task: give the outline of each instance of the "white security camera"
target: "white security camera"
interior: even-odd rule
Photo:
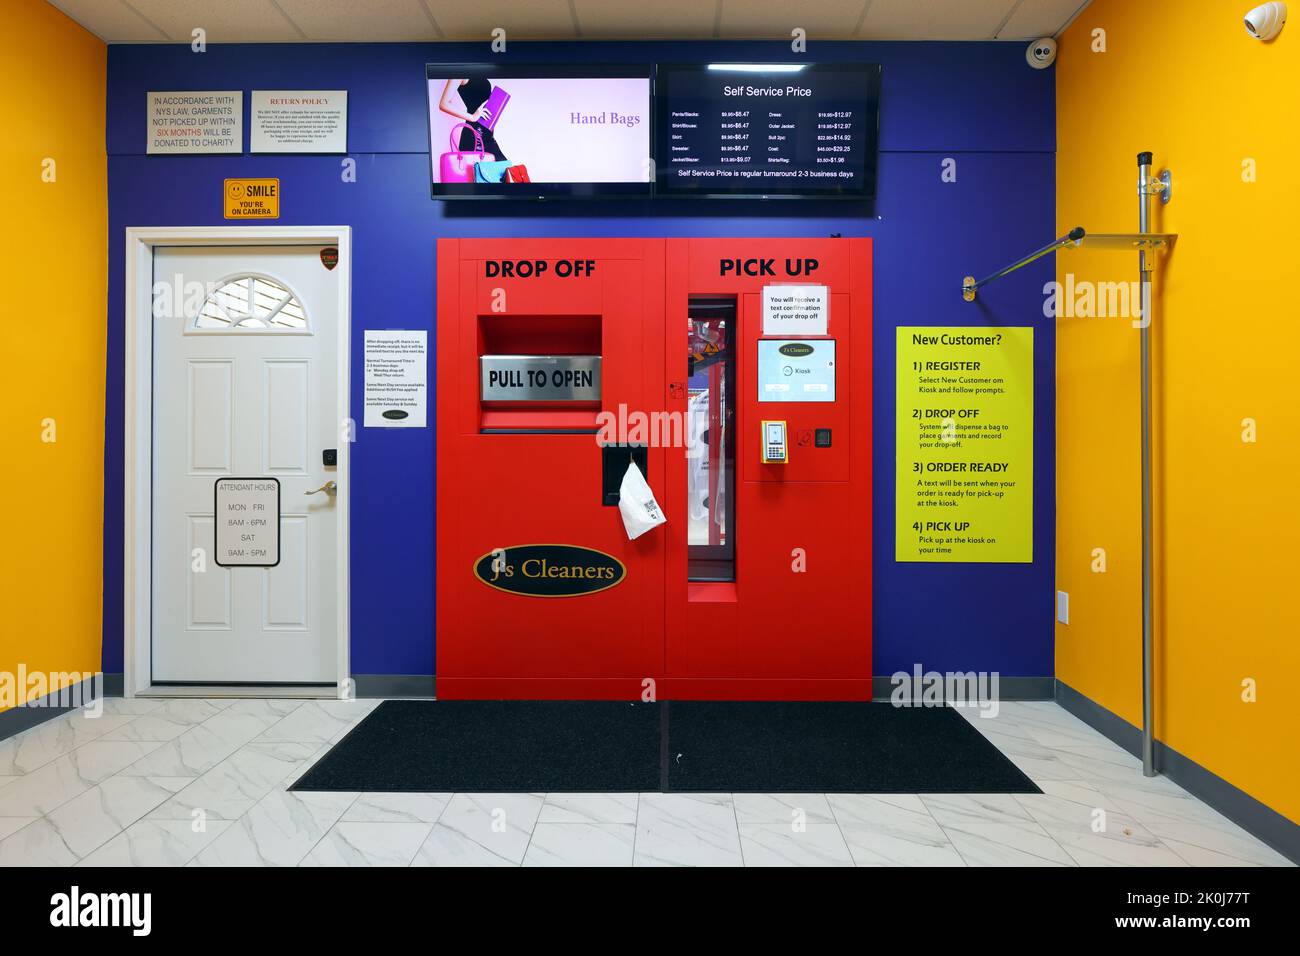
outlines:
[[[1279,34],[1286,21],[1287,12],[1285,2],[1267,2],[1249,11],[1244,18],[1245,28],[1252,37],[1264,41],[1272,40]]]
[[[1044,37],[1033,41],[1026,50],[1026,58],[1029,65],[1034,68],[1040,70],[1048,68],[1054,63],[1057,53],[1057,41],[1050,37]]]

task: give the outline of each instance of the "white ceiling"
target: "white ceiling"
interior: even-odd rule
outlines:
[[[1029,39],[1059,33],[1090,0],[798,0],[650,0],[360,0],[47,0],[83,26],[109,43],[189,42],[194,28],[204,28],[209,43],[251,42],[488,40],[494,28],[505,28],[507,39],[782,39],[797,27],[805,29],[809,41],[859,39],[943,40]]]

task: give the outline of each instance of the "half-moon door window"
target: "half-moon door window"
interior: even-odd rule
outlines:
[[[195,318],[193,326],[195,330],[263,331],[285,331],[308,332],[308,321],[303,305],[289,289],[279,282],[267,276],[248,274],[227,280],[207,296]]]

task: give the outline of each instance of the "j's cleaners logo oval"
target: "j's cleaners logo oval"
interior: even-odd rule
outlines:
[[[616,586],[626,577],[626,568],[619,560],[606,553],[586,547],[563,544],[530,544],[500,548],[483,555],[474,563],[473,572],[480,581],[490,587],[522,596],[539,597],[570,597],[595,593]]]
[[[805,343],[789,343],[779,347],[778,351],[783,355],[790,357],[804,357],[813,353],[814,347]]]

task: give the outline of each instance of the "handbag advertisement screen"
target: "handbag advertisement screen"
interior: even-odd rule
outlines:
[[[658,66],[656,86],[657,192],[666,196],[826,197],[872,200],[875,196],[881,66],[871,64],[789,64],[717,63]]]
[[[567,68],[449,64],[428,64],[427,71],[432,193],[434,198],[649,195],[651,187],[651,81],[648,67],[595,67]]]

